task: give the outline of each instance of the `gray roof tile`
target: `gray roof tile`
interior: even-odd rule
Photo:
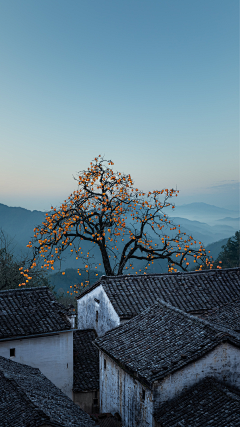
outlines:
[[[208,320],[211,323],[228,328],[236,332],[240,332],[240,299],[236,299],[238,300],[223,305],[214,309],[210,310],[208,310],[200,315],[199,316],[200,318]]]
[[[111,357],[128,371],[139,378],[139,380],[151,385],[155,380],[160,379],[182,367],[188,363],[201,357],[220,343],[227,340],[240,347],[240,334],[235,334],[226,329],[218,327],[196,317],[188,314],[162,301],[157,301],[154,305],[146,309],[142,313],[120,326],[108,332],[102,337],[97,338],[95,342],[99,348]]]
[[[178,427],[182,426],[195,427],[228,427],[236,427],[240,426],[240,399],[239,395],[235,393],[224,385],[212,378],[207,378],[191,388],[178,397],[171,401],[166,403],[156,411],[155,419],[161,427]]]
[[[93,391],[99,389],[99,353],[97,348],[93,343],[96,337],[96,332],[92,329],[85,330],[75,330],[73,333],[73,341],[74,363],[74,377],[73,390],[74,392]]]
[[[15,362],[0,356],[0,423],[1,427],[37,427],[45,424],[58,427],[90,427],[96,425],[84,411],[77,405],[40,372],[40,370],[32,367]]]
[[[25,288],[0,291],[0,340],[18,337],[42,334],[56,332],[63,330],[67,330],[71,329],[71,325],[66,316],[67,310],[65,307],[58,303],[54,296],[47,287],[41,287],[39,288]]]
[[[233,268],[231,269],[213,270],[175,273],[169,274],[141,275],[135,276],[131,275],[115,276],[103,276],[93,287],[81,294],[78,298],[79,299],[96,287],[102,285],[118,315],[122,318],[130,318],[138,314],[143,310],[154,303],[157,297],[168,303],[188,313],[200,313],[240,298],[240,268]]]

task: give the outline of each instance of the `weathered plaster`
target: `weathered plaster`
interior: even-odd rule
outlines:
[[[41,372],[68,396],[72,399],[73,375],[73,331],[63,332],[55,335],[4,341],[0,341],[0,355],[7,358],[20,363],[29,365],[35,368],[39,368]],[[15,347],[15,357],[10,357],[10,349]]]
[[[160,381],[154,384],[154,407],[158,407],[162,403],[177,396],[185,389],[190,387],[204,378],[208,376],[211,376],[221,381],[226,381],[227,383],[240,389],[240,349],[226,342],[219,345],[213,350],[200,359],[187,365]]]
[[[152,421],[153,404],[151,391],[142,385],[118,366],[112,359],[102,352],[100,350],[100,413],[111,412],[112,414],[119,413],[122,419],[124,427],[145,427],[149,426],[153,427]],[[143,388],[145,391],[145,400],[142,399]],[[106,368],[104,368],[104,358],[106,361]]]
[[[161,380],[154,383],[152,391],[144,386],[125,371],[108,356],[104,352],[100,351],[100,412],[111,412],[113,415],[116,411],[121,415],[124,427],[129,427],[142,426],[140,427],[154,426],[153,412],[163,403],[175,397],[207,376],[211,376],[217,379],[240,389],[240,349],[226,342],[221,344],[200,359],[187,365]],[[143,389],[145,389],[145,401],[141,398]],[[104,366],[104,358],[106,361],[106,369]]]
[[[88,293],[78,300],[78,329],[95,329],[98,336],[104,335],[108,331],[120,325],[120,319],[113,307],[101,284],[99,286]],[[97,319],[96,312],[98,312],[98,322]],[[98,299],[99,303],[96,301]]]

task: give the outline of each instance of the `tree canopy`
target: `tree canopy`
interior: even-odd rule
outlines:
[[[100,252],[102,262],[98,263],[108,276],[127,274],[135,269],[134,263],[138,260],[144,263],[144,267],[134,273],[146,274],[149,266],[155,261],[161,259],[167,260],[169,272],[177,271],[177,268],[187,271],[191,258],[194,262],[198,270],[207,265],[211,269],[213,265],[201,242],[197,242],[193,237],[181,232],[180,225],[174,225],[170,217],[171,210],[175,208],[174,199],[180,191],[173,189],[166,189],[144,192],[134,187],[132,176],[118,172],[114,172],[112,167],[114,163],[100,156],[91,161],[89,169],[80,172],[77,179],[78,187],[59,208],[51,207],[51,212],[46,214],[46,219],[42,224],[34,229],[34,236],[27,246],[33,250],[33,256],[31,264],[28,269],[23,267],[21,272],[25,280],[22,285],[31,280],[32,275],[31,271],[40,260],[41,268],[53,270],[55,261],[61,260],[64,252],[68,249],[81,262],[84,258],[82,247],[83,241],[88,242]],[[86,270],[90,269],[88,260],[85,266]],[[166,209],[170,210],[170,215],[166,214]],[[88,251],[85,260],[90,256]]]
[[[4,232],[0,228],[0,290],[4,290],[17,288],[22,280],[21,271],[24,265],[28,265],[29,261],[26,257],[22,257],[19,259],[15,256],[13,252],[12,243]],[[33,273],[31,283],[30,281],[29,286],[33,287],[42,286],[49,286],[48,280],[44,272],[36,268]]]
[[[220,264],[224,268],[239,267],[240,265],[240,231],[236,231],[235,235],[233,237],[229,238],[226,244],[222,246],[222,250],[219,254],[215,262],[214,261],[214,266]]]

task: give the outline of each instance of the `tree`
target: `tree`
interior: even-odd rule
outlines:
[[[51,207],[51,212],[46,214],[46,219],[42,224],[34,229],[34,236],[27,246],[33,250],[32,264],[28,268],[21,270],[26,282],[31,279],[31,271],[41,259],[42,268],[54,270],[54,261],[62,259],[63,254],[68,248],[80,261],[82,256],[81,241],[90,242],[93,248],[97,248],[100,254],[104,270],[106,275],[117,275],[126,274],[134,268],[133,264],[137,259],[144,263],[145,275],[148,266],[156,260],[163,259],[168,260],[169,272],[176,271],[178,267],[185,271],[189,265],[189,259],[193,258],[198,268],[202,269],[205,264],[212,267],[201,242],[197,243],[192,236],[188,236],[180,231],[180,225],[174,225],[169,217],[165,212],[165,208],[174,209],[173,198],[178,195],[179,191],[172,189],[155,190],[145,193],[134,187],[131,176],[113,171],[113,163],[100,156],[91,161],[89,169],[80,172],[78,178],[78,189],[71,194],[58,209]],[[84,266],[88,270],[88,263]]]
[[[14,256],[13,251],[13,241],[9,240],[5,233],[0,228],[0,290],[12,289],[17,288],[22,280],[21,271],[23,267],[21,266],[29,264],[29,260],[25,257],[18,259]],[[49,284],[46,275],[41,271],[37,269],[33,272],[31,283],[30,281],[29,286],[33,287],[40,286],[48,286]]]
[[[240,231],[236,231],[235,236],[229,238],[226,244],[222,246],[222,250],[219,254],[214,264],[214,266],[220,263],[224,269],[225,268],[238,267],[240,266],[240,253],[239,249],[240,245]]]

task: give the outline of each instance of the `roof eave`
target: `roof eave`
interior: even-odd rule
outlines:
[[[0,338],[0,342],[5,341],[18,340],[31,338],[35,338],[47,336],[57,335],[61,333],[70,332],[74,331],[74,329],[70,328],[72,329],[67,329],[58,331],[54,331],[45,333],[28,335],[13,336],[4,338]]]

